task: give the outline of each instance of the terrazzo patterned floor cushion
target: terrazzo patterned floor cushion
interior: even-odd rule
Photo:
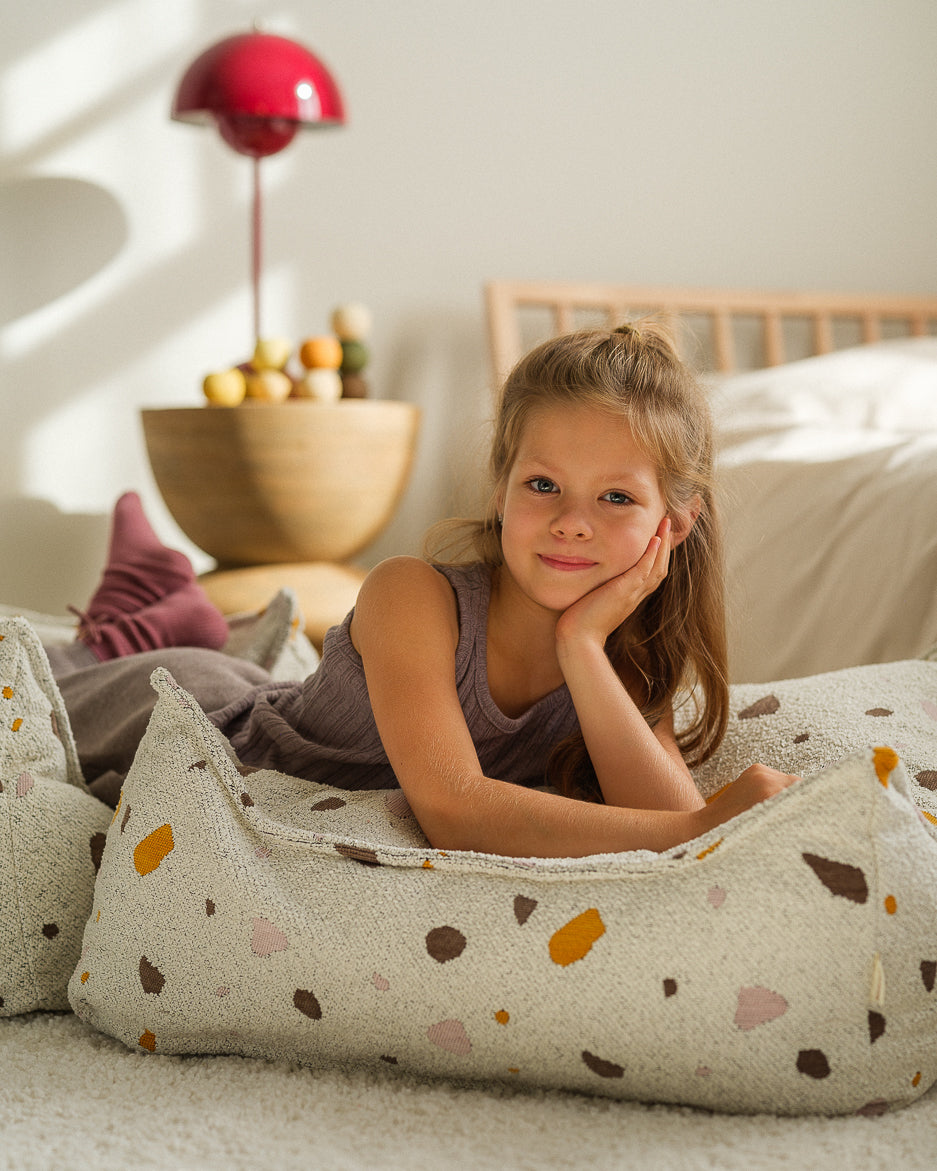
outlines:
[[[112,811],[88,792],[81,774],[68,719],[36,635],[24,619],[0,619],[0,897],[0,1017],[44,1009],[68,1009],[66,985],[79,956],[82,934],[92,903],[92,888]]]
[[[717,753],[693,775],[699,788],[707,797],[755,760],[799,776],[816,772],[864,744],[887,743],[899,753],[913,781],[912,790],[917,804],[937,816],[937,655],[933,661],[914,660],[850,668],[803,678],[764,684],[733,685],[730,690],[731,706],[727,733]]]
[[[543,861],[435,851],[427,845],[400,793],[350,794],[263,771],[241,778],[194,701],[163,670],[153,673],[159,701],[110,828],[70,999],[79,1017],[142,1053],[229,1053],[305,1063],[395,1066],[431,1077],[491,1079],[732,1111],[875,1114],[915,1099],[937,1076],[937,844],[910,797],[906,770],[889,748],[860,751],[713,832],[665,855],[638,853]]]

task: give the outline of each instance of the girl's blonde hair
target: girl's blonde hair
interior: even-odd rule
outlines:
[[[427,555],[438,564],[480,559],[494,569],[503,563],[498,507],[528,419],[532,411],[560,405],[586,405],[609,411],[626,422],[637,443],[655,463],[668,512],[674,516],[699,506],[698,518],[686,538],[673,551],[665,580],[609,638],[605,649],[620,676],[643,679],[643,695],[634,697],[651,726],[672,710],[679,693],[694,694],[694,709],[682,720],[677,742],[691,767],[711,757],[726,731],[728,702],[727,663],[721,531],[714,502],[712,421],[707,401],[692,374],[678,358],[665,332],[651,321],[609,330],[583,330],[549,340],[522,358],[507,377],[498,403],[489,463],[491,487],[487,508],[481,520],[446,522],[428,536]],[[581,733],[558,744],[551,759],[547,780],[569,795],[602,800]]]

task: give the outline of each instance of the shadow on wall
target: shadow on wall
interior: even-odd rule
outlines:
[[[0,182],[0,238],[3,248],[3,280],[0,284],[0,326],[53,302],[96,274],[117,255],[127,240],[128,226],[121,204],[108,191],[88,181],[67,177],[33,176]]]
[[[99,580],[106,553],[110,519],[106,514],[97,515],[64,513],[48,501],[21,497],[8,497],[0,501],[0,549],[21,551],[18,557],[0,559],[0,602],[42,613],[63,615],[69,605],[83,606],[91,596]]]

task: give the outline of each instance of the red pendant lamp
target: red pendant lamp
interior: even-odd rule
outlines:
[[[222,137],[235,151],[253,158],[253,199],[251,241],[252,264],[253,320],[255,340],[260,338],[260,288],[262,223],[259,159],[285,149],[301,127],[343,126],[345,119],[342,97],[333,77],[321,60],[298,42],[256,30],[248,33],[231,36],[210,47],[192,62],[179,83],[172,106],[172,119],[199,124],[214,123]]]

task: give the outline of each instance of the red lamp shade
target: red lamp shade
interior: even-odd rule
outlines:
[[[346,119],[339,88],[325,65],[305,47],[284,37],[255,31],[226,38],[202,53],[187,69],[178,87],[172,107],[173,119],[198,123],[214,122],[225,141],[238,152],[258,159],[286,148],[301,125],[321,126],[342,125]]]

